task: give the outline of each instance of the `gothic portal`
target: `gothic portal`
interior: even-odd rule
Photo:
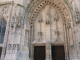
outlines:
[[[3,2],[3,0],[1,0],[2,3],[0,3],[0,58],[1,58],[0,60],[80,60],[80,28],[80,18],[79,20],[80,14],[79,9],[77,5],[78,0],[74,1],[64,0],[13,0],[7,2]]]
[[[30,44],[31,42],[30,47],[30,58],[36,60],[37,60],[38,57],[40,60],[63,60],[71,58],[70,57],[70,53],[68,48],[68,44],[70,44],[72,47],[73,43],[72,38],[70,37],[74,36],[72,34],[72,30],[71,25],[72,17],[71,17],[69,12],[70,12],[69,8],[67,8],[67,6],[60,1],[55,1],[57,0],[51,1],[53,0],[48,1],[44,0],[44,1],[39,2],[41,1],[39,1],[35,4],[34,5],[33,9],[32,7],[31,10],[28,16],[29,16],[28,20],[26,21],[29,21],[30,25],[30,32],[31,36],[30,34],[31,39]],[[34,52],[36,51],[37,52],[37,49],[35,50],[35,49],[36,45],[38,48],[41,46],[45,46],[45,52],[46,53],[42,53],[43,57],[42,55],[43,59],[42,58],[40,59],[41,55],[40,53],[36,53]],[[38,51],[39,52],[43,52],[44,50],[38,49],[41,51]],[[60,54],[62,53],[62,55],[58,55]],[[35,5],[39,4],[38,5],[38,6]],[[62,58],[62,59],[59,58],[63,57]],[[36,58],[34,57],[37,56]],[[55,53],[55,57],[54,55]],[[53,47],[54,46],[56,47]],[[63,50],[60,50],[61,49]],[[62,51],[64,52],[61,52]],[[57,59],[58,58],[60,59]]]

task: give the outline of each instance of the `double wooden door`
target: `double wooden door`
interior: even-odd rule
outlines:
[[[65,55],[64,46],[52,46],[52,60],[65,60]],[[46,54],[45,46],[35,46],[34,49],[34,60],[45,60],[46,56],[45,52]]]

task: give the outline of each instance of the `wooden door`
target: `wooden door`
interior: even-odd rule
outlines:
[[[34,49],[34,60],[45,60],[45,46],[35,46]]]
[[[65,60],[65,55],[64,46],[52,46],[52,60]]]
[[[0,56],[1,58],[2,48],[2,47],[0,47]]]

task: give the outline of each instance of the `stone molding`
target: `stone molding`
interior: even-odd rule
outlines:
[[[28,20],[29,22],[30,20],[30,24],[33,25],[33,20],[35,20],[35,19],[38,15],[40,12],[41,11],[43,10],[46,5],[49,5],[54,7],[59,11],[62,16],[63,20],[65,21],[66,18],[67,21],[65,22],[69,21],[72,21],[69,19],[71,19],[70,15],[69,11],[70,12],[68,7],[62,2],[59,0],[53,0],[55,1],[49,0],[50,1],[46,0],[40,0],[38,1],[34,0],[28,9],[29,9]]]
[[[0,2],[0,6],[2,4],[11,4],[15,2],[11,1],[6,1],[4,2]]]

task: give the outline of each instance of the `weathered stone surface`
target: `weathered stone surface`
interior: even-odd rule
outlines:
[[[46,58],[44,59],[48,60],[52,60],[52,51],[51,46],[64,46],[65,56],[65,60],[80,60],[80,4],[79,6],[80,1],[78,0],[31,0],[0,0],[0,20],[4,19],[6,22],[7,23],[6,28],[4,39],[4,43],[0,45],[3,49],[2,48],[1,60],[34,60],[34,47],[37,46],[45,46],[45,47],[46,55],[45,53]]]

